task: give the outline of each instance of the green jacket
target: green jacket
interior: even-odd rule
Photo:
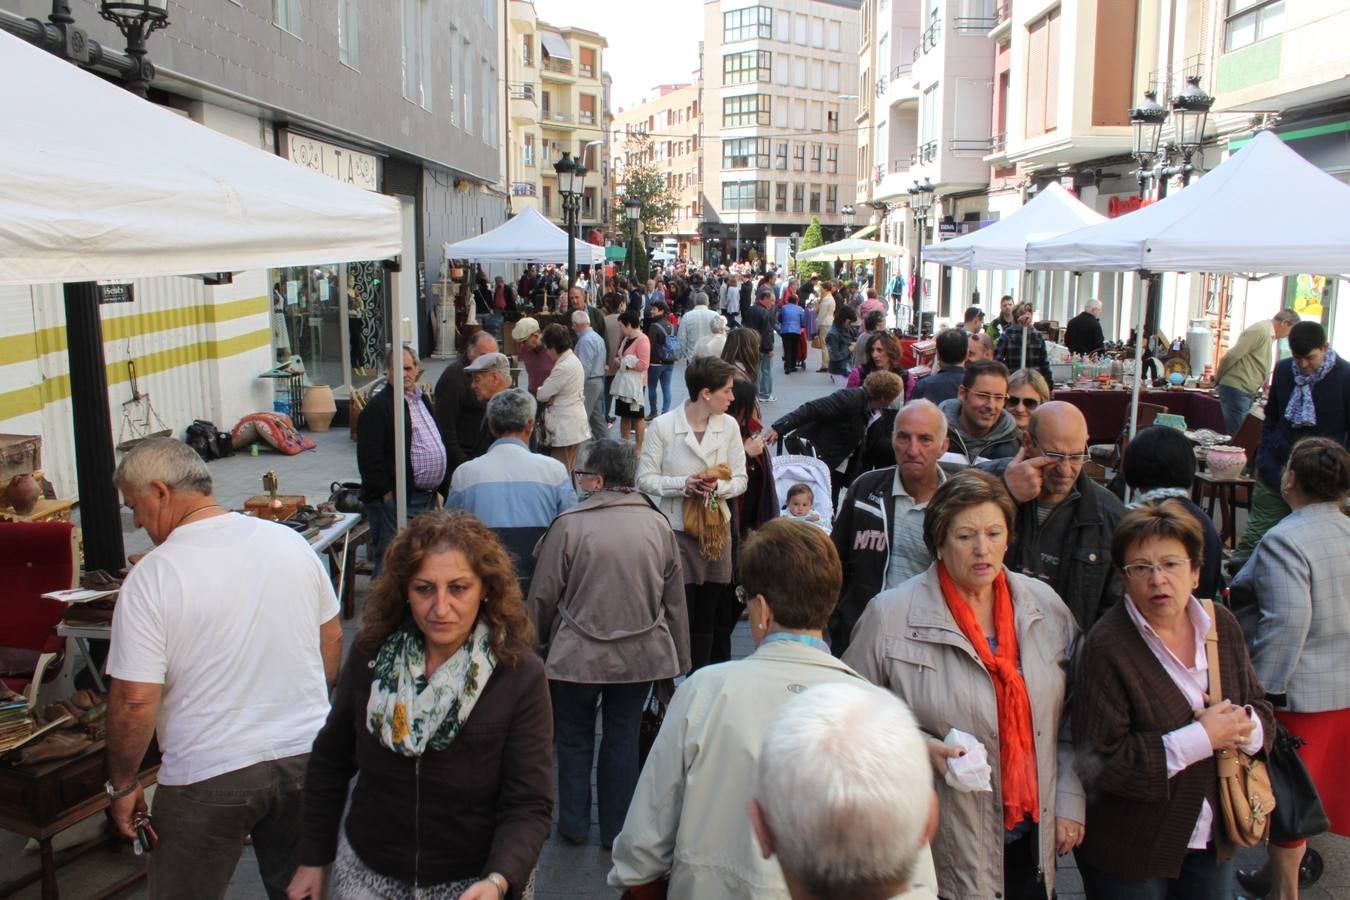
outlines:
[[[1273,330],[1269,320],[1263,320],[1246,328],[1237,341],[1222,358],[1216,372],[1216,380],[1221,385],[1229,386],[1250,394],[1257,393],[1270,374],[1272,362],[1272,346]]]

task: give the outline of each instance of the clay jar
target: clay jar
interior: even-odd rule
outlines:
[[[1228,445],[1211,446],[1206,453],[1206,460],[1209,472],[1213,477],[1221,479],[1230,479],[1238,477],[1247,463],[1246,452],[1243,448]]]
[[[29,472],[13,476],[6,488],[3,496],[5,501],[21,516],[27,516],[33,511],[40,496],[40,490],[36,481]]]
[[[315,384],[306,389],[301,407],[308,429],[315,432],[327,432],[336,413],[335,399],[331,387],[327,385]]]

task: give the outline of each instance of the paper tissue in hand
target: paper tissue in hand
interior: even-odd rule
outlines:
[[[948,771],[944,774],[947,784],[958,791],[967,792],[992,791],[991,780],[992,771],[988,762],[987,751],[984,745],[971,734],[952,728],[943,739],[946,744],[963,748],[966,752],[962,755],[948,758]]]

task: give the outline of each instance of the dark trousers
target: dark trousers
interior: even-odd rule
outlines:
[[[710,664],[724,662],[731,660],[731,637],[744,609],[735,594],[735,585],[722,585],[723,590],[714,614],[713,637],[709,659]]]
[[[780,336],[783,346],[783,357],[784,373],[794,373],[800,366],[798,354],[801,335],[797,333],[781,332]]]
[[[159,841],[155,851],[147,856],[150,897],[156,898],[223,897],[237,867],[245,839],[251,835],[259,871],[269,898],[282,899],[298,864],[303,784],[309,754],[262,762],[189,785],[158,785],[151,813]]]
[[[1187,851],[1178,878],[1125,879],[1085,864],[1080,858],[1078,865],[1087,900],[1230,900],[1234,894],[1234,860],[1230,858],[1227,862],[1219,863],[1213,847],[1205,850]]]
[[[718,610],[728,585],[719,583],[690,584],[686,583],[685,588],[689,625],[692,670],[696,670],[713,661],[712,657]]]
[[[373,567],[372,577],[377,576],[382,568],[385,551],[398,530],[396,523],[396,506],[392,496],[388,499],[378,502],[366,502],[364,505],[371,538],[367,553]],[[435,509],[436,491],[424,491],[413,489],[409,494],[407,504],[407,514],[409,521],[421,513]]]
[[[558,829],[569,838],[581,840],[588,836],[590,825],[592,763],[596,762],[596,784],[601,840],[603,845],[610,846],[621,829],[639,777],[638,741],[642,710],[651,687],[651,682],[624,684],[590,684],[550,681],[553,710],[558,780]],[[603,718],[598,763],[594,751],[597,703]]]

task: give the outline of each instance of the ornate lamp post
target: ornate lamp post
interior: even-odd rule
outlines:
[[[575,233],[581,196],[580,185],[584,184],[586,169],[574,160],[569,151],[563,151],[562,158],[555,163],[554,167],[558,180],[559,191],[562,201],[565,225],[568,237],[567,284],[568,290],[575,281],[576,273],[575,248]]]
[[[1147,195],[1148,180],[1151,176],[1153,165],[1158,157],[1162,130],[1168,116],[1168,111],[1157,102],[1156,91],[1146,91],[1144,103],[1129,110],[1133,138],[1132,145],[1132,154],[1139,166],[1137,173],[1140,199]]]
[[[927,237],[928,215],[934,201],[935,188],[930,179],[926,178],[923,183],[916,182],[908,189],[911,209],[914,215],[917,233],[915,248],[915,308],[917,324],[922,324],[924,293],[923,258],[923,246]]]
[[[841,210],[842,219],[845,231],[845,238],[852,230],[855,223],[855,208],[851,205],[845,205]]]
[[[155,74],[154,67],[146,57],[146,40],[152,32],[168,25],[168,0],[101,0],[99,12],[101,17],[115,24],[127,41],[126,51],[133,61],[134,69],[127,74],[126,88],[142,97],[147,96],[149,85]]]
[[[1190,176],[1194,170],[1191,164],[1194,154],[1202,147],[1208,114],[1214,102],[1214,97],[1206,93],[1200,88],[1198,75],[1187,78],[1187,85],[1172,98],[1172,109],[1175,126],[1175,143],[1181,152],[1183,159],[1181,171],[1183,186],[1189,183]]]
[[[628,268],[630,275],[636,275],[635,262],[635,250],[637,239],[637,229],[641,214],[642,203],[636,198],[631,196],[624,202],[624,214],[629,226],[630,236],[628,251]]]

